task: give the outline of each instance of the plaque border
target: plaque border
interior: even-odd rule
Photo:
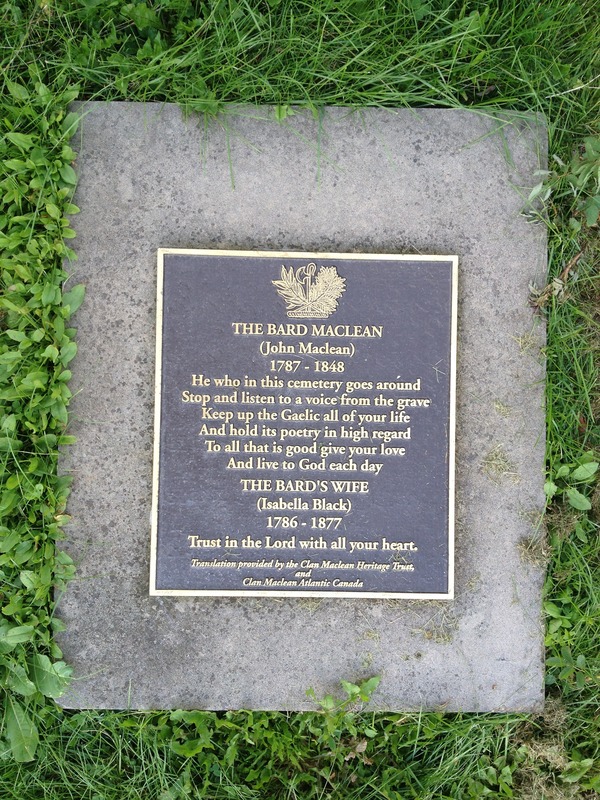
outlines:
[[[150,596],[193,597],[255,597],[353,599],[402,599],[425,600],[453,600],[455,595],[455,456],[456,408],[457,330],[458,308],[458,255],[423,255],[376,253],[344,253],[315,251],[202,249],[166,247],[157,249],[157,282],[154,417],[150,568]],[[191,589],[157,589],[156,584],[161,414],[164,255],[178,255],[225,256],[252,258],[261,258],[327,260],[336,259],[374,261],[399,261],[448,262],[452,263],[451,288],[450,379],[448,445],[448,593],[388,592],[356,592],[292,591]]]

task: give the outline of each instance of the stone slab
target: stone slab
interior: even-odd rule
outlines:
[[[309,686],[319,695],[337,691],[340,679],[356,681],[377,673],[383,679],[371,702],[374,709],[539,710],[543,701],[542,572],[527,555],[543,506],[544,442],[542,328],[527,305],[529,282],[545,280],[545,231],[519,214],[535,171],[546,164],[546,130],[538,118],[520,115],[497,117],[460,110],[325,110],[318,120],[303,112],[277,123],[271,109],[230,108],[218,121],[184,120],[175,105],[85,104],[78,160],[76,263],[72,265],[73,281],[87,284],[87,299],[75,318],[79,349],[73,368],[72,432],[79,440],[64,456],[61,469],[74,475],[67,548],[79,568],[58,607],[68,630],[59,638],[66,658],[75,668],[75,681],[62,702],[66,707],[310,709]],[[156,250],[162,247],[442,254],[459,254],[459,326],[458,330],[456,595],[453,601],[163,597],[149,597],[150,521],[153,433]]]

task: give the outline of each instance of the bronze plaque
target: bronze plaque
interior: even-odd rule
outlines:
[[[259,252],[162,249],[158,255],[156,403],[150,594],[154,595],[285,596],[441,599],[453,597],[454,432],[457,281],[457,257],[284,252]]]

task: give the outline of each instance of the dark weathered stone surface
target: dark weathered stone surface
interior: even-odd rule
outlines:
[[[377,673],[383,678],[372,705],[397,709],[434,708],[477,710],[535,709],[542,703],[541,571],[524,555],[524,544],[535,538],[541,508],[544,443],[543,367],[539,351],[543,333],[527,305],[528,283],[544,281],[545,231],[519,215],[523,197],[545,159],[545,130],[527,116],[498,119],[464,111],[327,110],[318,123],[303,112],[278,125],[268,109],[233,109],[216,123],[184,122],[175,106],[117,104],[86,105],[79,152],[77,252],[73,281],[87,283],[87,300],[76,318],[79,352],[74,364],[71,432],[79,438],[63,459],[63,469],[74,474],[68,549],[78,565],[78,574],[59,604],[67,629],[60,641],[77,677],[63,703],[70,707],[311,708],[304,691],[311,685],[319,695],[335,690],[340,678],[355,680]],[[158,247],[176,247],[459,254],[460,266],[457,438],[457,537],[456,600],[442,602],[148,597],[148,576],[153,424],[155,261]]]

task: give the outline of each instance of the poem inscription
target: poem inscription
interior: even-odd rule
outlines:
[[[270,252],[163,250],[159,251],[158,278],[156,413],[151,578],[151,594],[449,598],[453,592],[453,506],[454,400],[457,257]]]

